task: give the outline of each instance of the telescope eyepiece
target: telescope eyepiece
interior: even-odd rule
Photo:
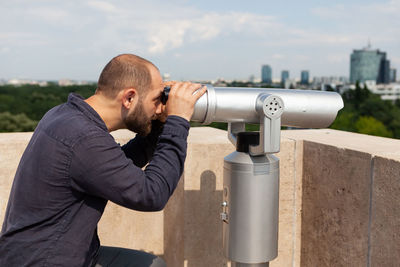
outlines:
[[[168,86],[164,87],[164,89],[161,95],[161,103],[164,105],[166,105],[168,99],[169,91],[170,93],[170,88],[171,87]]]

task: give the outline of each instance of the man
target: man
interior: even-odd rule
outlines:
[[[108,200],[128,208],[143,211],[155,211],[163,209],[174,190],[182,173],[186,154],[186,140],[195,102],[205,93],[206,89],[198,84],[186,83],[172,83],[168,101],[164,107],[160,101],[164,85],[158,69],[150,62],[135,55],[123,54],[112,59],[106,66],[100,76],[96,93],[86,100],[77,95],[71,94],[66,103],[56,107],[47,112],[38,125],[22,157],[14,179],[0,238],[0,266],[165,266],[162,260],[150,254],[132,250],[104,247],[100,247],[97,235],[97,226]],[[114,140],[109,131],[126,128],[138,133],[137,137],[121,147]],[[140,168],[149,162],[144,171]]]

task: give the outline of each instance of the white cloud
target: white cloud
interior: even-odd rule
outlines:
[[[334,63],[342,63],[349,62],[349,55],[347,54],[331,54],[327,55],[327,62]]]
[[[310,60],[310,57],[306,55],[296,55],[295,58],[296,60],[301,61],[306,61]]]
[[[355,36],[358,37],[363,36],[363,42],[366,43],[368,37],[373,40],[384,40],[390,42],[398,42],[400,34],[400,20],[397,18],[400,13],[400,0],[392,0],[390,1],[370,4],[358,5],[360,4],[334,5],[327,7],[317,7],[312,10],[313,14],[323,19],[327,19],[336,26],[334,31],[336,32],[340,29],[341,34],[347,36],[341,40],[345,42],[349,40],[353,40]]]
[[[10,48],[8,47],[1,47],[0,49],[0,53],[8,53],[10,50]]]
[[[285,44],[290,46],[297,45],[309,45],[313,46],[320,45],[348,45],[355,42],[353,41],[357,39],[357,35],[351,37],[346,34],[338,33],[340,34],[334,33],[330,33],[322,32],[317,29],[310,31],[306,31],[295,29],[289,29],[286,35],[287,39],[282,38],[287,43]]]
[[[348,8],[343,5],[336,5],[332,7],[321,6],[313,8],[311,11],[313,14],[327,19],[342,19],[348,15]]]
[[[390,58],[391,62],[392,63],[393,63],[400,66],[400,56],[398,57],[392,57]],[[400,68],[399,71],[400,73]]]
[[[96,9],[100,11],[106,12],[110,12],[115,13],[113,12],[118,12],[118,9],[112,4],[108,2],[104,1],[88,1],[87,4],[91,7]]]
[[[91,14],[92,24],[92,30],[91,35],[96,38],[94,46],[98,49],[114,46],[117,50],[128,49],[144,50],[152,54],[162,54],[168,51],[180,48],[193,43],[220,39],[233,36],[241,42],[250,42],[263,44],[267,47],[280,47],[303,46],[321,46],[325,45],[340,46],[353,46],[366,42],[365,32],[359,31],[348,31],[340,32],[320,30],[318,24],[313,28],[303,29],[294,25],[289,25],[277,17],[244,12],[203,12],[181,3],[169,3],[167,13],[165,3],[157,1],[139,5],[137,3],[131,4],[125,1],[112,2],[96,0],[90,0],[85,3],[95,11]],[[70,21],[74,30],[79,31],[84,24],[78,16],[75,17],[72,11],[67,9],[43,6],[31,9],[28,14],[40,16],[49,21]],[[314,8],[313,13],[319,16],[335,20],[341,19],[352,28],[348,20],[354,10],[351,6],[336,5],[332,7]],[[386,38],[398,39],[397,34],[399,30],[392,28],[392,35]],[[398,6],[397,1],[392,1],[389,7]],[[366,13],[370,11],[373,7],[364,7]],[[383,13],[392,10],[384,8]]]
[[[218,61],[218,68],[222,70],[230,68],[236,64],[244,69],[255,64],[274,64],[273,68],[289,68],[293,66],[311,69],[316,65],[315,69],[321,70],[321,66],[337,65],[337,70],[344,69],[348,66],[348,57],[352,49],[364,46],[370,37],[373,46],[388,52],[388,56],[393,64],[400,64],[398,47],[400,47],[400,21],[397,17],[400,12],[400,0],[385,1],[362,5],[349,3],[338,5],[333,2],[329,6],[315,7],[309,16],[309,22],[303,24],[287,17],[297,15],[290,10],[271,16],[268,11],[255,13],[239,9],[203,9],[198,8],[189,1],[183,0],[168,1],[154,0],[149,1],[107,0],[75,0],[58,2],[50,1],[19,1],[0,2],[0,49],[2,56],[17,50],[26,56],[41,47],[43,55],[53,53],[62,53],[70,58],[91,55],[86,61],[98,60],[100,65],[102,60],[121,52],[132,52],[158,60],[167,58],[171,55],[180,58],[180,62],[194,60],[208,62],[212,60]],[[166,68],[175,68],[171,65]]]
[[[365,9],[368,11],[372,11],[379,14],[379,13],[387,15],[394,15],[398,16],[400,12],[400,1],[398,0],[392,0],[385,3],[379,3],[368,6],[367,5]],[[361,7],[362,9],[365,7]]]
[[[27,32],[0,32],[0,45],[6,45],[10,47],[37,46],[48,44],[48,38],[39,34],[35,33]]]
[[[266,31],[271,30],[274,24],[271,17],[238,12],[220,13],[213,13],[205,14],[199,17],[176,20],[171,17],[153,24],[147,35],[147,39],[150,45],[149,52],[154,53],[161,53],[173,48],[177,48],[189,43],[205,41],[233,34],[250,34],[256,36],[264,36]]]
[[[141,3],[140,8],[136,8],[136,5],[130,5],[126,2],[111,4],[109,2],[92,0],[85,3],[90,7],[101,12],[102,14],[101,18],[106,26],[95,29],[99,38],[95,45],[108,44],[112,41],[114,45],[121,48],[127,47],[127,43],[135,43],[136,48],[140,47],[152,54],[161,54],[172,49],[179,48],[191,43],[197,42],[201,42],[235,34],[248,34],[261,37],[265,35],[267,31],[273,32],[277,25],[274,17],[241,12],[203,12],[181,3],[170,3],[167,5],[163,2],[159,2]]]
[[[286,58],[286,56],[281,54],[273,54],[272,57],[274,59],[282,59]]]
[[[150,34],[147,38],[150,44],[148,51],[152,53],[156,53],[163,52],[169,48],[175,48],[179,47],[183,45],[183,41],[187,27],[187,23],[176,23],[175,25],[171,24],[167,25],[160,25],[154,32]]]
[[[29,8],[26,10],[26,14],[34,16],[38,18],[38,19],[45,20],[49,22],[56,22],[63,21],[67,18],[69,17],[69,13],[65,10],[61,8],[53,7],[37,7],[35,8]]]

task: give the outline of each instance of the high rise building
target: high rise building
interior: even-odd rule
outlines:
[[[386,53],[379,50],[374,50],[369,46],[363,49],[359,50],[353,50],[353,53],[351,54],[350,71],[350,82],[354,83],[358,82],[363,83],[368,80],[373,80],[378,83],[382,83],[386,84],[390,82],[390,61],[386,57]]]
[[[287,70],[282,70],[281,75],[281,83],[284,84],[285,84],[285,82],[289,77],[289,71]]]
[[[390,76],[389,74],[390,78],[390,82],[394,82],[392,83],[396,82],[397,79],[396,74],[397,76],[396,69],[392,68],[391,70],[390,68]]]
[[[262,83],[272,84],[272,70],[270,66],[268,65],[264,65],[262,66],[261,75],[261,79]]]
[[[300,84],[304,85],[308,85],[309,83],[309,71],[305,70],[304,70],[302,71],[301,72],[301,77]]]

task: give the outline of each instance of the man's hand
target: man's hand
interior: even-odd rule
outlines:
[[[164,86],[167,86],[171,87],[177,83],[180,83],[177,81],[164,81]]]
[[[200,97],[206,92],[207,88],[206,86],[201,87],[201,84],[186,82],[171,82],[171,84],[167,84],[171,87],[166,105],[166,111],[167,115],[174,115],[179,116],[189,121],[190,121],[192,115],[194,111],[195,104]]]

